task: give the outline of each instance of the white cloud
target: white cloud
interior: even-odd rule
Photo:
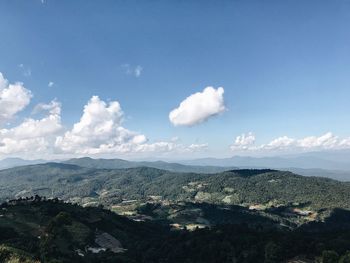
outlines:
[[[339,144],[340,146],[341,147],[346,148],[350,148],[350,137],[348,138],[342,139]]]
[[[339,146],[339,138],[336,136],[335,136],[330,132],[327,133],[319,137],[313,136],[307,137],[297,141],[297,145],[300,147],[305,148],[317,148],[319,147],[327,149],[330,148],[334,148]]]
[[[63,136],[58,136],[55,144],[57,148],[64,153],[69,153],[83,155],[93,155],[123,153],[128,154],[155,152],[160,153],[169,152],[193,152],[205,148],[204,145],[192,145],[188,146],[172,141],[164,141],[149,143],[145,135],[127,129],[122,126],[123,112],[118,101],[113,101],[107,104],[97,96],[93,96],[85,106],[83,114],[79,122],[75,123],[72,130],[66,132]]]
[[[150,143],[145,135],[127,129],[122,126],[123,118],[123,112],[118,101],[114,101],[107,103],[101,100],[97,96],[93,96],[85,106],[81,119],[73,126],[71,130],[65,131],[61,123],[61,103],[54,99],[49,104],[41,103],[37,104],[33,109],[32,114],[39,114],[44,116],[37,118],[26,118],[19,125],[9,128],[4,128],[0,129],[0,156],[17,156],[33,158],[49,158],[63,154],[80,155],[93,155],[123,153],[129,154],[148,153],[186,153],[197,152],[207,148],[207,144],[196,144],[186,145],[179,142],[178,138],[167,141],[161,141]],[[9,84],[0,72],[0,123],[9,121],[15,117],[17,113],[25,109],[29,104],[32,97],[31,91],[26,89],[22,83]]]
[[[19,64],[18,66],[22,71],[23,76],[28,77],[30,77],[32,74],[31,70],[28,66],[27,68],[24,64]]]
[[[55,83],[51,81],[48,83],[48,87],[53,87]]]
[[[18,82],[14,84],[9,84],[7,80],[4,77],[0,71],[0,124],[13,118],[16,114],[24,109],[30,102],[32,95],[30,91],[23,87],[23,83]]]
[[[290,138],[286,136],[282,136],[282,137],[277,138],[268,143],[268,144],[260,146],[261,150],[262,149],[276,150],[285,149],[289,147],[294,147],[297,145],[297,141],[294,139]]]
[[[153,152],[167,154],[172,153],[176,153],[180,154],[185,153],[190,153],[199,152],[204,150],[208,148],[208,144],[197,144],[185,145],[183,144],[170,141],[171,142],[165,141],[159,141],[161,142],[149,143],[141,144],[136,146],[133,151],[137,153]]]
[[[231,150],[246,150],[253,146],[255,142],[255,137],[253,133],[251,132],[247,133],[249,134],[242,134],[239,136],[237,136],[233,145],[230,146]]]
[[[48,112],[53,115],[60,115],[61,111],[61,103],[54,99],[48,104],[40,103],[35,106],[33,112],[34,114],[42,112]]]
[[[207,120],[211,117],[223,112],[226,110],[223,96],[224,90],[221,86],[217,89],[210,87],[206,87],[202,92],[198,92],[191,95],[181,102],[178,108],[176,108],[169,113],[169,119],[173,125],[178,126],[192,126],[203,122]]]
[[[130,75],[131,75],[137,78],[141,76],[143,69],[143,67],[141,65],[133,66],[129,64],[124,64],[120,66],[124,69],[125,74]]]
[[[296,138],[291,138],[287,136],[277,137],[279,138],[274,139],[268,143],[259,145],[258,146],[254,144],[255,140],[255,136],[250,138],[251,133],[247,135],[243,135],[236,137],[235,143],[229,147],[233,150],[244,150],[254,152],[301,152],[310,151],[333,150],[346,149],[350,148],[350,137],[342,139],[334,135],[330,132],[320,136],[310,136],[298,139]]]
[[[85,105],[83,114],[79,122],[74,125],[72,130],[65,133],[63,137],[58,137],[56,141],[56,145],[65,152],[81,153],[86,154],[96,153],[117,147],[126,143],[133,143],[137,134],[129,131],[121,126],[123,113],[120,106],[119,102],[115,101],[110,102],[108,105],[97,96],[93,96],[90,100],[87,105]],[[142,141],[144,138],[137,137],[136,142]]]
[[[209,148],[208,147],[208,144],[207,143],[205,144],[193,144],[189,145],[186,149],[189,151],[199,151],[205,149]]]
[[[134,71],[136,77],[139,77],[141,74],[143,70],[143,68],[139,65],[137,66],[136,67]]]
[[[60,103],[56,101],[53,101],[49,104],[40,104],[39,108],[49,111],[47,115],[41,119],[37,120],[31,118],[25,119],[22,123],[15,127],[8,129],[0,129],[0,154],[15,154],[17,153],[23,155],[28,153],[32,156],[40,153],[45,154],[52,151],[56,136],[62,131],[60,112],[61,107]]]

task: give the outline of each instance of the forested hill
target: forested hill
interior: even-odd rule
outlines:
[[[220,173],[211,174],[179,173],[147,167],[143,167],[123,169],[106,169],[86,168],[71,164],[52,163],[18,167],[0,171],[0,183],[1,187],[0,196],[2,200],[18,197],[32,196],[36,194],[49,197],[56,197],[66,200],[84,203],[84,198],[107,205],[120,202],[122,200],[146,200],[154,195],[163,200],[202,202],[217,204],[243,205],[266,204],[277,206],[294,203],[306,203],[314,209],[339,207],[340,208],[350,208],[350,183],[337,181],[325,178],[300,176],[293,173],[273,170],[232,170]]]
[[[287,172],[267,169],[259,170],[232,170],[213,174],[179,173],[148,167],[117,169],[102,169],[81,167],[73,164],[47,163],[13,168],[0,171],[0,194],[2,200],[11,199],[0,207],[0,262],[52,263],[85,262],[224,262],[291,262],[302,259],[306,262],[314,262],[332,257],[343,260],[350,258],[349,248],[350,232],[350,184],[325,178],[306,177]],[[77,204],[68,204],[58,199]],[[45,197],[54,199],[46,201]]]
[[[227,263],[231,262],[254,263],[307,262],[349,262],[350,252],[347,251],[350,245],[350,215],[348,211],[338,209],[324,222],[306,224],[301,228],[294,230],[280,229],[263,225],[234,224],[215,226],[211,228],[197,229],[191,232],[186,230],[173,230],[151,221],[145,222],[135,222],[104,209],[91,207],[87,208],[69,204],[56,200],[44,200],[39,197],[22,200],[15,200],[0,205],[0,262],[9,263],[19,262],[24,263],[96,263],[100,262],[147,263],[165,262],[174,263],[182,262],[195,263]],[[255,214],[255,221],[259,223],[260,217]]]
[[[231,166],[225,167],[216,166],[200,165],[185,165],[177,163],[172,163],[161,161],[148,162],[144,161],[143,162],[129,161],[121,159],[95,159],[87,157],[82,158],[74,158],[63,162],[63,163],[76,165],[87,168],[108,169],[118,169],[129,168],[144,167],[148,167],[166,170],[176,172],[182,172],[205,173],[216,173],[221,172],[232,169],[236,168]]]

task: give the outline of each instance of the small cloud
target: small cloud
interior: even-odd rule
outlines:
[[[170,141],[172,142],[176,142],[180,140],[178,136],[175,136],[171,138]]]
[[[221,87],[216,89],[212,87],[206,87],[202,92],[198,92],[191,95],[182,101],[178,107],[172,110],[169,114],[169,119],[172,124],[176,126],[191,126],[202,123],[210,118],[223,112],[226,110],[223,95],[225,90]]]
[[[244,133],[239,136],[237,136],[233,145],[231,145],[231,150],[247,150],[251,148],[254,145],[255,141],[255,137],[253,133],[251,132],[247,133],[249,134],[244,134]]]
[[[55,83],[51,81],[48,83],[48,87],[53,87]]]
[[[124,71],[126,73],[124,74],[131,75],[137,78],[141,76],[143,69],[143,67],[139,65],[135,66],[135,67],[129,64],[125,64],[121,65],[121,66]]]
[[[136,67],[134,71],[135,77],[139,77],[141,75],[143,68],[139,65],[137,66]]]
[[[21,69],[23,76],[28,77],[30,77],[32,73],[30,68],[25,66],[25,65],[21,63],[20,65],[19,63],[18,67]]]
[[[31,70],[30,69],[26,69],[23,73],[24,76],[26,77],[30,77],[31,75]]]
[[[34,108],[32,114],[37,114],[43,112],[48,112],[52,115],[60,115],[61,111],[61,103],[55,99],[48,103],[49,104],[41,103],[37,104]]]
[[[208,148],[208,144],[206,143],[204,144],[192,144],[188,146],[188,150],[192,152],[199,151],[204,150],[202,149],[206,149]]]

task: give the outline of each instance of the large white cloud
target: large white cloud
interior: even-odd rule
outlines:
[[[16,114],[24,109],[30,102],[32,95],[28,89],[24,88],[23,83],[18,82],[14,84],[9,84],[7,80],[6,80],[0,71],[0,124],[1,124],[13,118]]]
[[[113,101],[108,104],[103,101],[97,96],[93,96],[85,106],[83,114],[79,122],[74,125],[72,130],[68,131],[62,136],[58,137],[56,141],[56,146],[65,152],[69,152],[83,154],[97,154],[103,152],[124,151],[128,151],[129,145],[145,143],[146,139],[145,136],[130,131],[121,126],[123,114],[119,102]]]
[[[29,153],[31,157],[35,156],[39,154],[45,155],[49,153],[51,154],[56,136],[62,131],[61,119],[60,115],[61,107],[60,103],[56,101],[53,101],[49,104],[40,104],[41,110],[46,110],[47,112],[43,118],[39,119],[35,119],[31,118],[25,119],[22,123],[15,127],[8,129],[0,129],[0,154],[19,154],[23,156]]]
[[[127,129],[122,126],[123,114],[120,104],[116,101],[109,102],[108,104],[100,99],[98,96],[93,96],[85,106],[81,120],[75,124],[71,130],[66,132],[63,136],[58,136],[55,144],[57,149],[65,153],[69,153],[83,155],[89,155],[108,154],[121,153],[130,154],[134,153],[157,152],[192,151],[197,151],[203,147],[191,145],[187,146],[171,141],[164,141],[149,143],[145,135]]]
[[[173,125],[178,126],[192,126],[203,122],[209,119],[209,118],[225,111],[225,107],[223,95],[225,90],[221,87],[217,89],[210,87],[206,87],[202,92],[198,92],[191,95],[181,102],[180,105],[169,113],[169,119]]]
[[[20,124],[9,128],[0,128],[0,157],[13,156],[28,158],[59,158],[63,156],[86,155],[111,155],[120,153],[131,154],[129,155],[151,153],[156,154],[181,153],[196,152],[207,148],[207,144],[194,144],[188,145],[180,143],[176,140],[149,142],[145,135],[124,128],[122,124],[124,114],[118,101],[114,101],[107,103],[103,101],[97,96],[93,96],[84,107],[83,113],[79,121],[69,130],[65,129],[61,122],[61,104],[56,99],[47,104],[41,103],[35,106],[32,112],[36,117],[25,118]],[[32,96],[31,91],[25,88],[22,83],[9,84],[0,72],[0,123],[10,122],[15,117],[17,113],[25,109],[29,104]]]
[[[23,156],[28,153],[33,157],[37,153],[42,153],[46,154],[52,147],[55,140],[55,136],[62,130],[60,114],[61,108],[61,104],[55,100],[48,104],[41,104],[37,106],[37,112],[45,111],[44,117],[40,119],[27,118],[23,122],[16,126],[11,128],[4,128],[0,129],[0,155],[7,155],[18,154]],[[30,102],[32,96],[31,91],[25,88],[22,83],[18,82],[14,84],[10,84],[0,72],[0,123],[12,120],[18,112],[22,111]]]

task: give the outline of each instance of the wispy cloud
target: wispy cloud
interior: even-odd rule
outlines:
[[[138,65],[138,67],[137,65],[134,71],[135,76],[138,77],[141,75],[143,68],[142,67]]]
[[[55,83],[51,81],[48,83],[48,87],[53,87]]]
[[[121,66],[124,71],[126,73],[124,74],[131,75],[137,78],[141,76],[143,69],[144,68],[140,65],[133,66],[129,64],[125,64],[121,65]]]
[[[30,67],[28,67],[21,63],[20,65],[19,63],[18,67],[21,69],[23,76],[28,77],[30,77],[32,73]]]
[[[346,138],[341,138],[337,136],[330,132],[324,134],[319,136],[310,136],[302,138],[293,138],[286,136],[282,136],[274,139],[267,143],[258,145],[255,144],[255,138],[254,134],[250,132],[250,133],[237,136],[233,144],[230,146],[231,150],[241,152],[243,151],[256,152],[303,152],[325,150],[331,150],[350,149],[350,137]]]

